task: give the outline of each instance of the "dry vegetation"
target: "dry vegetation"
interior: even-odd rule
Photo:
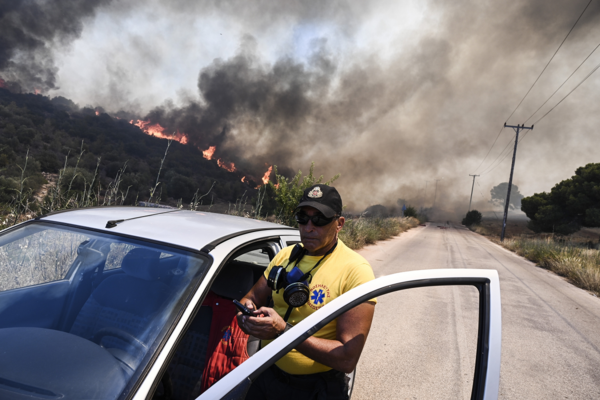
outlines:
[[[569,279],[574,284],[584,289],[600,295],[600,229],[594,228],[585,228],[571,235],[563,236],[548,234],[537,234],[526,228],[526,221],[519,221],[508,223],[506,235],[504,242],[499,241],[501,222],[487,220],[476,226],[472,226],[471,230],[488,237],[491,240],[541,266]]]
[[[416,226],[420,223],[417,219],[412,217],[404,218],[361,218],[347,219],[343,229],[340,233],[340,239],[349,247],[353,249],[358,249],[370,244],[396,236],[405,231]]]
[[[585,248],[568,241],[561,242],[549,237],[544,239],[530,238],[520,238],[506,239],[501,245],[532,261],[545,268],[549,269],[558,274],[566,277],[576,285],[582,288],[593,292],[600,296],[600,250],[597,248]]]

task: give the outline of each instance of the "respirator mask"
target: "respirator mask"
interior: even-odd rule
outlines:
[[[325,257],[332,253],[337,246],[337,240],[335,244],[308,272],[303,273],[298,266],[299,263],[306,253],[306,249],[299,244],[295,245],[291,252],[287,267],[279,266],[274,266],[271,270],[267,279],[267,284],[270,289],[279,293],[279,290],[284,289],[283,298],[286,303],[289,307],[284,320],[287,322],[292,309],[302,306],[307,303],[310,295],[309,286],[312,277],[311,272],[318,267]],[[288,272],[287,268],[295,261],[294,267]]]
[[[284,289],[283,297],[285,302],[292,307],[300,307],[305,304],[309,298],[309,281],[310,273],[303,273],[297,265],[305,254],[306,250],[299,244],[294,246],[289,259],[288,266],[274,266],[271,270],[268,277],[267,282],[268,287],[277,292],[282,289]],[[288,273],[287,267],[294,262],[296,260],[296,264]]]

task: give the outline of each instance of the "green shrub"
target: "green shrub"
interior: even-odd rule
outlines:
[[[304,190],[315,184],[322,183],[323,175],[317,179],[313,174],[314,166],[314,162],[312,162],[308,174],[303,179],[301,170],[290,180],[286,178],[282,175],[278,174],[276,165],[274,169],[277,184],[269,183],[271,188],[275,193],[275,199],[278,206],[277,215],[280,222],[289,226],[297,226],[296,222],[294,218],[294,212],[303,194]],[[339,178],[339,173],[323,184],[329,185]]]
[[[408,206],[404,212],[404,217],[409,217],[418,218],[418,214],[416,208],[412,206]]]
[[[470,210],[466,215],[466,217],[462,220],[462,224],[468,226],[470,226],[476,224],[480,224],[482,219],[482,215],[479,211],[475,210]]]

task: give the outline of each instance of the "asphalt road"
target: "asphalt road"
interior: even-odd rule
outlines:
[[[429,223],[427,227],[414,228],[399,237],[359,251],[373,266],[376,277],[409,270],[447,268],[481,268],[499,270],[502,304],[502,355],[499,399],[600,399],[600,299],[568,283],[564,279],[529,262],[461,226]],[[412,289],[379,297],[374,322],[358,368],[352,400],[367,399],[469,399],[475,358],[477,318],[477,293],[474,288],[439,287]]]

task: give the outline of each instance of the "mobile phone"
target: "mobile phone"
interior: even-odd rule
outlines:
[[[238,309],[242,312],[242,314],[249,316],[254,316],[253,312],[248,309],[248,308],[241,303],[235,299],[234,298],[233,302]]]

